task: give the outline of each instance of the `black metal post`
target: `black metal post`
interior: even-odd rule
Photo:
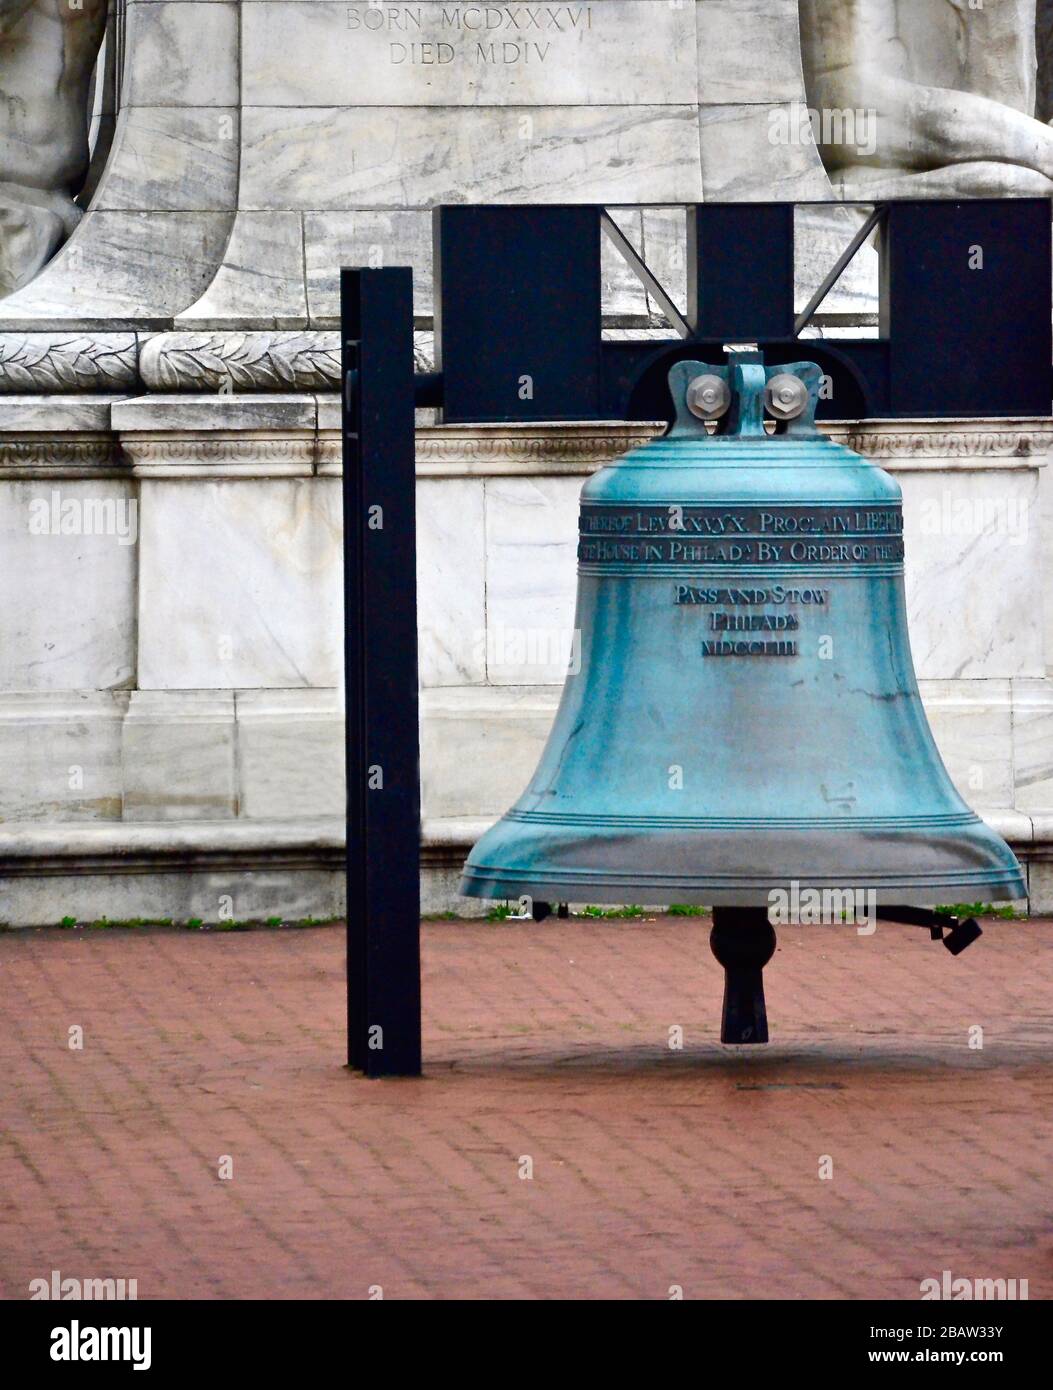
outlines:
[[[343,486],[345,545],[345,687],[346,695],[348,1064],[370,1076],[420,1074],[421,1067],[420,956],[420,812],[416,579],[414,390],[412,270],[394,269],[341,271],[343,366]]]

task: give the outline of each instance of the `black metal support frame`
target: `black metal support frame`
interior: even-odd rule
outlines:
[[[414,405],[441,405],[447,423],[662,419],[669,411],[667,371],[680,358],[725,361],[725,343],[755,342],[770,365],[801,359],[799,332],[821,297],[794,319],[794,207],[783,204],[708,205],[690,208],[687,220],[688,305],[683,315],[603,207],[443,207],[434,213],[436,373],[413,377],[413,273],[407,269],[343,270],[341,284],[344,389],[345,665],[347,727],[348,1065],[369,1075],[418,1075],[421,1069],[419,916],[420,828],[416,590]],[[807,355],[827,373],[833,390],[820,406],[821,418],[1049,415],[1051,394],[1051,208],[1048,199],[889,203],[880,208],[837,264],[843,266],[871,231],[880,235],[882,258],[880,337],[807,342]],[[727,972],[723,1033],[728,1043],[766,1039],[762,973],[775,939],[765,922],[717,913],[711,945]],[[605,234],[668,315],[679,337],[666,342],[608,342],[602,338],[600,245]],[[977,926],[889,908],[892,919],[924,925],[956,955],[980,934]]]
[[[414,388],[412,273],[409,269],[343,270],[341,280],[344,399],[343,491],[345,542],[345,682],[346,702],[348,1064],[370,1076],[419,1074],[421,1067],[420,969],[420,819],[416,572]]]
[[[821,299],[796,316],[794,204],[702,204],[687,209],[685,254],[688,288],[684,314],[603,206],[443,207],[434,214],[436,351],[445,381],[445,418],[449,423],[666,418],[668,368],[680,357],[722,362],[726,343],[756,343],[770,365],[801,360],[801,332]],[[820,402],[819,418],[929,418],[1049,415],[1053,337],[1050,319],[1051,203],[1045,199],[886,202],[877,206],[832,270],[841,270],[872,234],[881,258],[879,336],[808,340],[808,353],[830,379]],[[669,342],[603,340],[599,247],[606,236],[672,324]]]

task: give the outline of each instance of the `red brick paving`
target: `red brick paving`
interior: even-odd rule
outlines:
[[[1032,1299],[1053,1295],[1053,923],[996,923],[957,961],[919,930],[883,926],[872,939],[829,928],[784,929],[767,977],[773,1046],[729,1052],[717,1043],[722,976],[708,949],[708,923],[687,918],[650,923],[428,924],[424,927],[425,1079],[369,1082],[343,1069],[343,934],[338,928],[235,934],[30,931],[0,935],[0,1294],[21,1300],[37,1276],[136,1277],[141,1298],[363,1298],[377,1284],[388,1298],[667,1298],[674,1284],[689,1298],[918,1298],[920,1280],[931,1275],[1028,1279]],[[85,1028],[84,1051],[68,1050],[69,1026]],[[668,1049],[670,1026],[684,1027],[684,1051]],[[984,1050],[968,1048],[969,1028],[983,1026]],[[222,1154],[233,1158],[233,1180],[216,1176]],[[821,1156],[833,1159],[833,1180],[819,1180]],[[533,1158],[533,1179],[519,1178],[521,1155]]]

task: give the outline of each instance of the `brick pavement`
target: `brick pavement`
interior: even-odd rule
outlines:
[[[828,928],[785,929],[767,977],[772,1047],[730,1052],[716,1043],[722,976],[708,949],[708,923],[686,918],[653,923],[425,924],[426,1077],[419,1081],[365,1081],[342,1068],[344,946],[339,928],[228,934],[27,931],[0,935],[0,1295],[21,1299],[36,1276],[136,1277],[141,1297],[365,1297],[378,1284],[387,1298],[666,1298],[675,1284],[691,1297],[913,1298],[928,1275],[1029,1278],[1032,1299],[1053,1295],[1053,923],[997,923],[958,961],[918,930],[883,926],[871,940]],[[70,1026],[84,1027],[84,1050],[68,1049]],[[671,1026],[684,1028],[684,1050],[668,1049]],[[984,1028],[984,1050],[969,1049],[971,1026]],[[220,1156],[232,1157],[233,1178],[219,1179]],[[519,1177],[521,1156],[533,1159],[533,1178]],[[824,1154],[833,1161],[833,1179],[818,1177]]]

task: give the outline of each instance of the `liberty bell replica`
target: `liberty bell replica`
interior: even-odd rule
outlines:
[[[568,676],[554,726],[532,781],[517,803],[476,845],[465,864],[461,893],[489,899],[530,899],[539,920],[553,903],[698,904],[715,909],[711,948],[726,972],[722,1040],[738,1044],[768,1041],[761,971],[775,951],[772,905],[817,900],[850,905],[865,895],[877,918],[926,927],[956,955],[981,933],[977,924],[932,913],[940,903],[1007,901],[1025,896],[1022,871],[1010,848],[962,801],[941,761],[919,696],[907,629],[901,488],[885,471],[819,433],[814,423],[822,372],[812,363],[766,368],[759,352],[730,353],[727,367],[680,361],[669,373],[677,420],[667,435],[629,453],[588,480],[581,497],[577,617],[581,665]]]

